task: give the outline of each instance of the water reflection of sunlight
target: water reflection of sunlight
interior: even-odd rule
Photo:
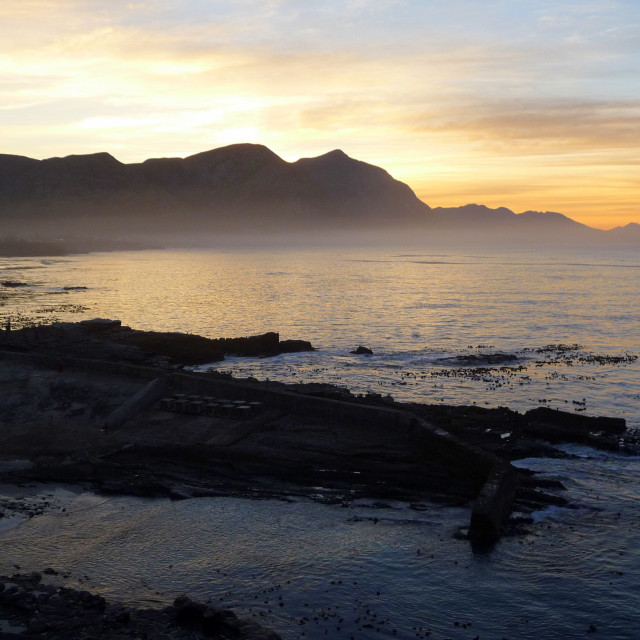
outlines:
[[[77,320],[86,317],[116,317],[134,328],[195,333],[214,338],[278,331],[282,338],[308,339],[320,350],[312,355],[230,364],[241,373],[284,380],[325,380],[365,392],[390,393],[400,399],[460,403],[528,405],[542,398],[560,401],[590,396],[590,411],[599,407],[619,411],[622,402],[628,417],[634,413],[630,400],[618,392],[633,368],[610,371],[582,369],[569,381],[545,380],[544,372],[528,371],[534,382],[495,386],[466,380],[424,379],[418,357],[430,363],[439,355],[458,356],[471,346],[486,345],[506,352],[550,343],[579,342],[595,353],[614,353],[637,348],[639,337],[635,319],[640,314],[637,277],[620,278],[614,253],[602,257],[603,269],[594,256],[520,253],[482,254],[435,251],[275,251],[152,251],[96,254],[46,261],[21,260],[4,266],[41,267],[36,271],[21,271],[22,278],[37,285],[12,297],[23,313],[54,306],[43,292],[70,286],[85,286],[86,290],[66,292],[56,297],[88,307],[87,312],[41,314],[41,318]],[[354,359],[347,354],[360,343],[373,349],[374,357]],[[617,264],[638,264],[622,252]]]

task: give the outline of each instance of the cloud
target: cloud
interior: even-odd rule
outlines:
[[[427,113],[423,116],[410,119],[416,132],[444,131],[456,135],[465,135],[471,140],[484,141],[489,149],[507,148],[514,153],[518,152],[551,154],[558,151],[633,148],[640,146],[640,101],[617,102],[576,100],[572,101],[535,100],[527,101],[488,101],[449,108],[446,113]]]
[[[423,176],[440,179],[443,195],[472,183],[482,196],[478,179],[493,184],[489,171],[497,171],[509,198],[517,191],[532,198],[553,182],[543,165],[574,180],[593,166],[610,176],[623,175],[620,189],[632,197],[625,167],[632,167],[640,138],[640,16],[631,0],[480,1],[357,0],[302,3],[297,0],[111,0],[3,0],[0,7],[0,136],[5,151],[42,157],[87,150],[110,150],[125,162],[153,155],[183,155],[249,137],[269,145],[289,159],[341,147],[356,157],[379,164],[426,192],[434,185]],[[541,177],[533,184],[525,184],[529,173]]]

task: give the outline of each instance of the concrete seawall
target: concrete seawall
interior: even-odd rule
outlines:
[[[410,433],[420,451],[407,452],[413,455],[424,455],[425,465],[430,460],[438,460],[459,474],[464,474],[474,486],[482,487],[476,500],[470,525],[470,536],[480,539],[497,539],[511,511],[517,487],[517,472],[513,467],[493,454],[468,443],[423,419],[403,410],[340,400],[320,398],[267,387],[263,384],[226,380],[206,374],[172,371],[117,362],[0,350],[0,360],[10,361],[63,373],[67,371],[122,376],[147,384],[107,418],[109,428],[116,428],[142,411],[159,398],[162,393],[176,392],[223,397],[233,400],[259,401],[268,409],[321,420],[338,428],[342,425],[388,434],[390,444],[397,433]]]
[[[474,502],[471,516],[469,534],[471,538],[480,542],[492,543],[500,538],[504,525],[512,510],[518,486],[517,472],[513,466],[500,460],[493,466],[478,496]]]

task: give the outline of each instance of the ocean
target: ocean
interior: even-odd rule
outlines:
[[[68,509],[33,518],[0,531],[0,570],[42,570],[46,565],[72,572],[66,582],[149,606],[162,606],[183,592],[234,609],[241,615],[252,616],[290,638],[372,638],[543,639],[592,637],[622,639],[640,638],[640,487],[639,458],[572,446],[572,460],[525,460],[517,463],[563,481],[572,508],[553,508],[537,513],[530,534],[501,540],[492,550],[481,552],[453,535],[468,522],[469,508],[365,502],[343,507],[296,499],[289,502],[210,498],[182,501],[105,498],[70,488],[24,488],[25,492],[45,492]],[[543,405],[586,414],[623,417],[631,428],[640,427],[640,258],[634,250],[572,251],[439,251],[383,249],[319,251],[153,251],[46,258],[0,259],[0,281],[28,285],[0,288],[1,315],[15,326],[40,321],[116,318],[137,329],[190,332],[214,338],[278,331],[283,339],[310,339],[317,352],[250,359],[231,358],[210,366],[241,376],[296,382],[330,382],[360,393],[390,394],[399,401],[510,407],[519,411]],[[503,363],[487,365],[487,354],[505,354]],[[370,347],[374,355],[350,354],[359,345]]]
[[[291,382],[330,382],[360,393],[390,394],[399,401],[499,406],[522,410],[541,405],[598,415],[624,417],[632,427],[640,427],[640,256],[633,250],[534,252],[453,253],[362,249],[313,251],[151,251],[91,254],[58,258],[0,259],[0,280],[28,284],[24,287],[0,287],[0,322],[10,317],[15,326],[35,321],[76,320],[98,317],[115,318],[136,329],[189,332],[212,338],[243,336],[277,330],[282,339],[306,339],[316,347],[317,352],[253,359],[231,358],[211,366],[237,375]],[[482,367],[482,355],[499,352],[515,357],[499,366]],[[359,344],[372,349],[372,357],[350,354]],[[468,356],[478,356],[478,366],[469,363]]]

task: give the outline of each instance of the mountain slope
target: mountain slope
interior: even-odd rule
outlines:
[[[289,164],[262,145],[240,144],[209,151],[184,158],[151,159],[141,163],[127,165],[104,153],[39,161],[17,156],[0,156],[0,215],[6,227],[18,231],[35,223],[41,231],[121,232],[190,233],[229,231],[242,232],[250,225],[253,229],[280,230],[326,228],[327,224],[353,228],[392,225],[423,224],[429,216],[429,207],[419,200],[409,187],[395,180],[384,170],[352,159],[339,151]]]
[[[522,213],[516,213],[504,207],[493,209],[477,204],[470,204],[459,207],[432,209],[438,230],[461,234],[470,234],[476,237],[500,239],[508,237],[517,240],[542,243],[593,242],[603,242],[615,239],[610,233],[587,226],[557,212],[526,211]]]
[[[324,193],[326,202],[337,208],[338,217],[349,219],[352,211],[363,204],[367,206],[367,218],[370,223],[385,224],[420,224],[432,219],[429,206],[419,200],[409,186],[392,178],[384,169],[351,158],[339,149],[315,158],[302,158],[293,165],[299,168],[312,179],[319,189]]]
[[[437,241],[466,241],[474,244],[495,242],[640,244],[640,225],[632,224],[606,232],[594,229],[555,212],[527,211],[519,214],[503,207],[493,209],[477,204],[433,209],[418,199],[409,186],[392,178],[384,169],[353,159],[339,150],[289,163],[261,144],[236,144],[183,158],[157,158],[126,165],[106,153],[37,160],[15,155],[0,155],[0,221],[5,236],[13,234],[46,239],[70,236],[145,238],[158,241],[206,238],[224,233],[244,237],[293,233],[309,238],[355,231],[363,237],[401,238],[414,242],[431,238]]]

